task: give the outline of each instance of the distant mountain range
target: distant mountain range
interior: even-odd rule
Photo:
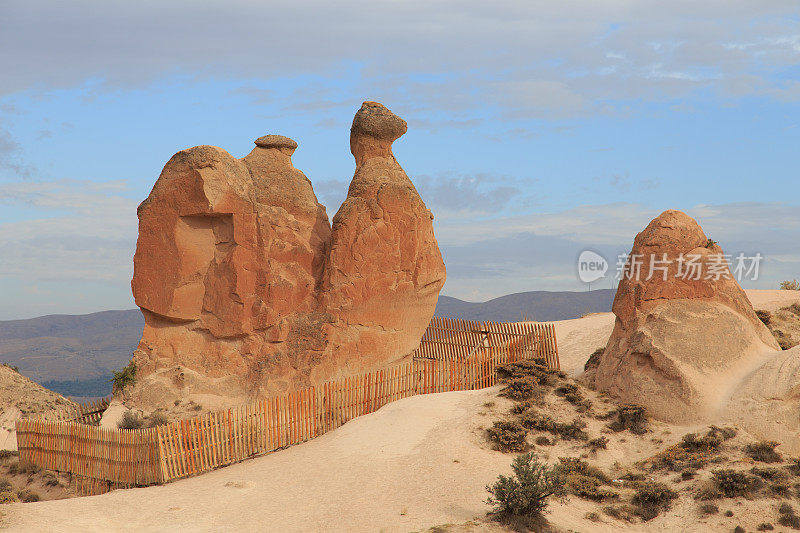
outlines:
[[[136,309],[121,311],[107,311],[83,315],[51,315],[24,320],[0,321],[0,361],[19,368],[22,374],[50,389],[65,395],[89,397],[104,396],[111,393],[109,380],[113,371],[125,367],[141,337],[144,323],[141,311]]]
[[[141,311],[135,310],[107,311],[83,315],[52,315],[24,320],[0,321],[0,362],[18,367],[22,374],[52,390],[71,397],[100,397],[111,393],[109,380],[113,371],[125,367],[141,337],[144,322]],[[435,315],[445,317],[499,321],[518,321],[526,317],[539,321],[549,321],[576,318],[586,313],[610,311],[615,291],[606,289],[583,292],[558,292],[536,291],[513,294],[480,303],[473,303],[446,296],[440,296]]]
[[[519,321],[526,317],[530,320],[543,321],[565,320],[579,317],[587,313],[610,312],[616,290],[612,289],[604,289],[582,292],[568,292],[533,291],[511,294],[480,303],[474,303],[447,296],[440,296],[434,315],[445,317],[478,320],[487,320],[504,322]]]

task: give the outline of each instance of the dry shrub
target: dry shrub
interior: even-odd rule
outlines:
[[[487,436],[497,450],[504,452],[521,452],[527,450],[528,446],[526,440],[527,430],[515,421],[496,421],[491,428],[487,429]]]
[[[40,501],[40,497],[38,493],[32,491],[27,489],[24,489],[18,493],[18,496],[21,501],[27,503]]]
[[[18,502],[19,500],[16,494],[13,491],[8,490],[0,492],[0,504],[5,504]]]
[[[760,441],[758,442],[746,445],[743,450],[748,455],[753,459],[760,462],[771,463],[782,462],[781,454],[774,449],[781,443],[774,441]]]
[[[640,435],[647,432],[647,421],[645,408],[637,405],[624,405],[618,408],[616,412],[612,412],[612,416],[616,415],[616,419],[608,427],[616,432],[627,430],[635,434]]]
[[[632,499],[632,503],[636,508],[636,514],[641,517],[644,521],[648,521],[656,517],[661,511],[669,509],[673,500],[679,496],[676,492],[663,483],[651,481],[646,482],[642,482],[638,487]]]
[[[791,505],[785,502],[780,505],[778,510],[779,514],[778,524],[795,529],[800,529],[800,519]]]
[[[605,347],[600,347],[593,352],[589,357],[584,366],[584,371],[588,371],[590,369],[595,368],[599,366],[600,360],[605,350]]]
[[[534,410],[529,410],[522,418],[521,423],[524,427],[541,431],[545,431],[553,434],[558,435],[567,440],[579,440],[588,441],[588,435],[584,430],[586,423],[578,418],[568,424],[555,421],[550,416],[542,414]]]
[[[702,504],[699,508],[700,512],[707,515],[716,514],[719,512],[719,507],[715,504],[710,502]]]
[[[635,508],[629,505],[625,504],[624,505],[608,506],[603,507],[603,513],[618,520],[624,520],[628,522],[633,522],[635,519]]]
[[[507,380],[505,385],[500,394],[513,400],[520,401],[528,400],[532,398],[538,388],[537,382],[531,376],[527,376],[523,377],[515,377]]]
[[[761,321],[763,323],[768,326],[771,322],[772,316],[771,312],[770,312],[766,310],[756,310],[755,312],[757,316]]]
[[[126,411],[116,426],[120,429],[139,429],[143,427],[144,423],[143,419],[137,414],[132,411]]]
[[[27,474],[32,475],[41,473],[43,469],[40,466],[29,463],[22,463],[17,461],[12,463],[8,467],[8,471],[10,475]]]
[[[723,496],[731,498],[736,497],[750,497],[764,484],[761,480],[744,472],[731,469],[719,469],[712,471],[712,479],[715,486]]]
[[[607,449],[608,439],[604,436],[603,436],[588,440],[587,446],[592,449],[591,450],[595,451],[599,449]]]
[[[616,499],[620,496],[615,492],[601,488],[609,482],[609,477],[599,469],[578,458],[571,458],[563,457],[559,459],[558,470],[563,478],[566,491],[571,494],[594,501],[604,501]]]
[[[695,432],[684,435],[681,442],[669,447],[655,455],[650,461],[654,469],[670,470],[678,472],[686,470],[696,470],[705,466],[713,456],[719,453],[722,443],[736,435],[735,430],[728,428],[720,428],[712,425],[705,435],[699,436]]]
[[[764,522],[759,524],[756,529],[758,531],[770,531],[774,530],[774,526],[770,523],[768,523]]]
[[[8,459],[12,457],[16,457],[19,455],[18,451],[14,450],[0,450],[0,460],[4,460]]]
[[[800,290],[800,281],[796,280],[784,280],[779,284],[780,289],[785,290]]]
[[[169,424],[169,419],[164,413],[160,411],[156,411],[151,414],[148,418],[148,427],[154,427],[161,426]]]
[[[513,379],[522,378],[531,378],[537,385],[554,385],[558,371],[552,370],[548,368],[545,360],[541,358],[517,361],[498,366],[496,369],[497,376],[501,382],[507,382]]]

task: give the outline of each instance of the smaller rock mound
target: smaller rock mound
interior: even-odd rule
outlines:
[[[779,348],[774,338],[756,315],[749,301],[729,270],[722,249],[706,236],[695,220],[680,211],[664,211],[636,236],[625,273],[621,279],[612,309],[616,317],[615,327],[604,352],[597,359],[597,367],[587,369],[586,378],[598,388],[607,391],[624,400],[643,404],[652,416],[664,420],[681,423],[705,421],[717,415],[735,386],[743,377],[757,368]]]

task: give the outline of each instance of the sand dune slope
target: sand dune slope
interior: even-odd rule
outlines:
[[[354,420],[332,432],[307,443],[193,478],[158,487],[117,491],[96,497],[5,506],[8,516],[5,522],[9,531],[209,531],[389,531],[408,532],[448,522],[461,523],[486,513],[484,486],[509,469],[510,456],[488,450],[478,427],[489,425],[490,415],[477,415],[498,390],[488,389],[413,397],[390,404],[375,413]]]

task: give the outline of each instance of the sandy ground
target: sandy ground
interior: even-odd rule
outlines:
[[[509,409],[507,400],[497,397],[498,388],[420,396],[395,402],[312,441],[210,473],[158,487],[116,491],[96,497],[3,506],[2,528],[9,531],[272,531],[279,532],[312,531],[424,531],[433,526],[482,519],[487,511],[485,486],[494,481],[499,473],[508,473],[511,456],[490,450],[482,431]],[[583,516],[596,505],[573,497],[567,504],[554,504],[548,518],[560,527],[580,531],[731,531],[731,522],[720,515],[699,521],[695,504],[680,504],[666,515],[645,524],[628,524],[603,517],[597,524],[589,521]],[[555,324],[563,369],[578,376],[588,355],[605,343],[613,327],[613,314],[603,313]],[[594,458],[603,467],[643,459],[695,428],[656,424],[652,438],[630,439],[621,434],[608,436],[613,441]],[[800,300],[800,294],[783,291],[747,291],[756,309],[776,309]],[[772,503],[750,505],[743,516],[750,523],[771,512]],[[549,458],[583,453],[566,442],[548,450]],[[480,523],[463,530],[490,530],[496,526]],[[742,502],[730,502],[729,506],[739,514]],[[601,408],[605,400],[595,395],[592,400]]]

